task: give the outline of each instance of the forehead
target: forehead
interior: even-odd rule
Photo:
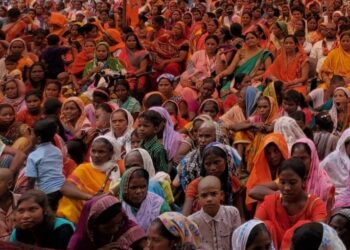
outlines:
[[[136,161],[141,163],[141,165],[143,164],[143,160],[141,154],[137,151],[133,151],[129,153],[128,153],[125,158],[125,165],[129,165],[127,164],[131,162],[131,161],[134,162]]]

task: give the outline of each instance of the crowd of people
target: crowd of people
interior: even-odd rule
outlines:
[[[201,250],[288,250],[350,250],[350,2],[343,0],[126,0],[51,0],[0,0],[0,249],[54,249],[87,250],[92,249]]]

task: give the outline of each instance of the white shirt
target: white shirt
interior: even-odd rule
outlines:
[[[322,40],[317,42],[316,42],[311,49],[310,58],[313,58],[317,60],[316,71],[317,72],[319,73],[319,71],[321,68],[326,57],[326,56],[323,55],[323,51],[322,44],[324,40]],[[335,41],[328,41],[326,40],[325,39],[327,48],[329,51],[330,52]]]

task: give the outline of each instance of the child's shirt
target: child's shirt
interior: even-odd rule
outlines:
[[[47,65],[47,69],[50,75],[50,77],[52,77],[56,78],[58,74],[64,71],[64,62],[62,58],[62,56],[66,54],[69,50],[69,48],[65,47],[48,47],[42,52],[41,59],[44,60]]]
[[[152,159],[156,172],[162,171],[167,173],[168,171],[168,160],[167,153],[164,147],[159,141],[156,135],[152,138],[147,140],[143,140],[140,146],[142,148],[148,151]]]
[[[221,205],[219,210],[215,217],[212,217],[206,213],[205,213],[203,209],[189,216],[188,218],[197,224],[201,234],[201,249],[206,250],[231,250],[231,239],[233,231],[241,224],[241,220],[240,215],[238,209],[232,206],[225,206]]]
[[[25,170],[25,176],[28,177],[36,178],[36,182],[39,190],[43,191],[47,194],[60,190],[66,180],[63,174],[63,157],[61,151],[51,143],[47,142],[38,145],[34,151],[29,154]]]

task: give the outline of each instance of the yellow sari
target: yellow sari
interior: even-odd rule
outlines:
[[[324,73],[329,74],[330,78],[334,75],[339,75],[345,78],[349,79],[350,77],[350,53],[346,52],[341,46],[337,48],[332,50],[328,55],[325,60],[321,68],[320,72],[321,76]]]
[[[103,184],[106,178],[106,174],[95,169],[91,165],[91,163],[85,163],[78,166],[66,180],[69,181],[76,185],[79,190],[88,194],[95,195],[99,190]],[[82,210],[85,201],[81,200],[72,199],[64,196],[60,201],[58,206],[57,215],[65,218],[76,224]],[[109,184],[108,182],[104,189],[104,192],[108,192],[109,188]]]

